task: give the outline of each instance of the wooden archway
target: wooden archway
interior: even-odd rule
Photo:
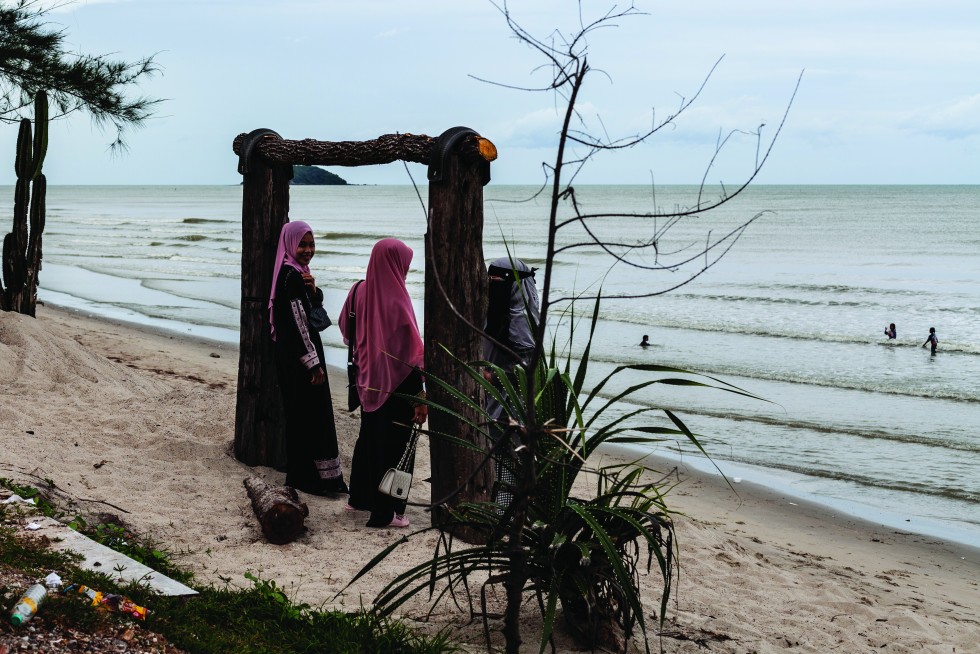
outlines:
[[[451,128],[437,138],[422,135],[388,134],[371,141],[324,142],[311,139],[285,140],[271,130],[261,129],[235,137],[233,144],[243,179],[242,229],[243,233],[240,345],[234,452],[237,459],[249,465],[264,465],[283,469],[285,464],[282,411],[271,340],[268,336],[268,300],[278,235],[289,214],[289,184],[293,165],[356,166],[407,161],[429,165],[429,210],[425,252],[425,369],[479,401],[479,387],[443,354],[440,344],[465,361],[482,359],[482,338],[466,324],[482,325],[486,309],[486,277],[483,259],[483,187],[489,180],[489,164],[496,156],[494,145],[469,128]],[[494,471],[480,453],[431,438],[432,500],[450,506],[463,501],[489,501]],[[446,413],[430,412],[429,430],[467,440],[485,449],[486,445],[475,431]],[[474,414],[432,384],[428,387],[429,398],[475,420]],[[445,510],[439,505],[432,511],[434,525],[443,522]]]

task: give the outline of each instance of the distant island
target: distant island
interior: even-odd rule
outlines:
[[[293,165],[293,177],[290,183],[294,185],[346,185],[349,183],[339,176],[319,167],[302,165]]]

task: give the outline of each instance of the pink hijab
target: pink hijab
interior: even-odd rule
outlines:
[[[399,240],[388,238],[376,243],[370,256],[365,281],[358,287],[355,300],[356,332],[355,355],[359,370],[357,383],[363,410],[369,412],[379,409],[411,372],[413,366],[421,367],[423,363],[423,344],[405,281],[413,255],[412,249]],[[346,343],[347,317],[351,298],[350,292],[341,312],[340,328]]]
[[[306,233],[312,233],[311,227],[303,221],[295,221],[284,224],[281,230],[278,243],[268,307],[271,338],[276,341],[273,307],[279,273],[282,265],[287,265],[302,273],[310,273],[309,267],[298,262],[295,258],[295,253],[300,242]]]

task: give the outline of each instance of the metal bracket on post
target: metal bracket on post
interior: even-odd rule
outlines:
[[[265,128],[260,128],[251,131],[245,137],[242,143],[239,158],[238,171],[241,175],[245,175],[249,170],[249,162],[255,148],[262,139],[267,136],[274,136],[281,140],[281,136],[273,130]]]
[[[448,158],[459,141],[468,136],[481,136],[474,130],[468,127],[458,126],[445,130],[436,140],[430,158],[427,177],[429,182],[439,182],[443,181],[448,162]],[[490,162],[484,158],[482,162],[481,170],[482,182],[485,186],[490,180]]]

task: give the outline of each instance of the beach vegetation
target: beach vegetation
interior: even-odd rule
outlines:
[[[718,389],[749,397],[756,397],[725,382],[667,366],[637,364],[620,366],[587,390],[588,360],[601,303],[597,298],[587,324],[588,336],[583,352],[574,355],[570,343],[561,351],[554,340],[533,371],[518,365],[511,374],[490,362],[465,362],[453,357],[488,397],[494,397],[505,410],[496,423],[506,427],[494,443],[488,430],[493,420],[482,405],[430,373],[427,383],[442,386],[453,398],[477,412],[477,422],[460,418],[494,444],[483,452],[488,463],[491,457],[509,456],[518,483],[510,489],[515,499],[505,508],[495,503],[462,503],[450,509],[451,521],[429,560],[396,576],[376,597],[375,611],[388,617],[413,596],[424,592],[437,601],[463,593],[472,613],[483,617],[488,644],[490,637],[488,596],[495,585],[504,588],[505,602],[503,631],[509,651],[517,651],[522,641],[520,612],[528,596],[533,597],[542,623],[538,651],[545,651],[562,611],[564,625],[580,643],[613,651],[627,651],[627,640],[637,629],[646,636],[649,623],[641,597],[640,576],[656,565],[661,591],[658,607],[651,617],[662,624],[676,573],[674,523],[666,499],[672,476],[645,465],[642,460],[598,466],[588,464],[593,454],[604,444],[650,445],[683,438],[707,455],[697,437],[670,408],[644,407],[611,417],[616,406],[657,384]],[[422,529],[395,542],[367,563],[350,584],[372,570],[409,538],[444,527]],[[645,381],[605,396],[603,389],[627,370],[647,375]],[[461,544],[452,536],[455,528],[479,535],[476,544]],[[667,418],[667,425],[644,423],[643,416],[659,411]],[[462,447],[475,447],[469,442],[430,432],[430,437],[447,439]],[[469,588],[479,588],[479,612],[467,594]],[[583,497],[575,486],[581,474],[590,493]],[[574,311],[565,315],[575,332]],[[499,384],[483,377],[488,368]],[[446,408],[430,402],[433,411]]]
[[[34,316],[39,273],[42,260],[41,245],[45,219],[46,177],[41,173],[48,145],[48,123],[79,111],[87,112],[96,126],[116,130],[109,149],[115,151],[125,148],[125,129],[141,126],[151,115],[160,99],[132,94],[133,87],[159,70],[152,56],[131,63],[104,55],[90,55],[68,51],[65,31],[51,26],[45,19],[48,6],[38,0],[18,0],[0,3],[0,122],[19,123],[15,166],[17,178],[15,189],[13,228],[3,239],[0,309]],[[31,119],[25,113],[33,113],[33,136]]]
[[[95,610],[84,598],[68,592],[54,593],[31,622],[33,633],[58,626],[84,633],[117,635],[122,629],[141,628],[158,635],[166,642],[194,654],[222,654],[232,652],[263,654],[305,652],[438,654],[458,651],[445,631],[430,636],[417,633],[402,622],[362,610],[350,612],[320,609],[291,599],[287,591],[259,574],[245,572],[242,587],[233,586],[229,577],[220,585],[195,583],[193,575],[172,560],[168,551],[157,549],[145,555],[150,540],[118,525],[100,523],[92,530],[102,543],[137,560],[143,547],[142,562],[190,585],[198,594],[192,597],[162,596],[140,581],[120,583],[110,572],[94,572],[79,567],[80,555],[50,550],[48,543],[12,526],[23,510],[63,515],[52,502],[43,499],[36,508],[23,505],[0,505],[0,609],[8,613],[28,585],[56,571],[65,585],[82,584],[105,594],[119,594],[148,609],[145,622],[137,623],[118,613]],[[24,497],[38,497],[40,491],[2,478],[0,485]],[[4,623],[0,631],[13,629]]]
[[[500,84],[517,90],[553,93],[562,122],[553,162],[544,164],[545,180],[534,197],[549,197],[545,250],[534,258],[544,262],[539,319],[526,316],[535,337],[533,354],[525,359],[499,341],[494,344],[513,358],[513,371],[482,361],[455,361],[483,392],[505,408],[495,425],[503,436],[491,436],[491,419],[478,398],[470,397],[428,371],[427,383],[438,385],[454,402],[479,416],[473,420],[453,410],[461,425],[479,430],[487,446],[481,448],[445,432],[428,434],[483,453],[485,463],[504,456],[514,468],[513,499],[506,507],[490,502],[447,504],[445,497],[426,508],[451,512],[430,560],[396,576],[375,598],[375,610],[389,616],[413,596],[426,592],[434,605],[445,600],[466,603],[475,615],[473,594],[478,594],[488,648],[492,642],[488,617],[501,618],[506,652],[519,652],[523,643],[521,612],[526,605],[537,606],[542,624],[538,649],[543,653],[551,642],[561,609],[566,627],[587,647],[624,653],[638,631],[648,652],[650,617],[662,628],[675,576],[677,544],[671,512],[665,500],[672,478],[638,460],[626,465],[595,466],[590,457],[605,444],[651,445],[664,440],[685,440],[706,455],[699,439],[670,408],[628,403],[630,398],[661,385],[713,388],[755,399],[753,394],[713,378],[661,365],[623,365],[597,380],[589,377],[590,354],[602,303],[610,299],[650,298],[688,284],[717,263],[761,213],[747,217],[722,234],[707,232],[699,242],[671,243],[667,233],[681,222],[720,207],[742,192],[761,170],[783,125],[763,139],[763,127],[721,135],[690,206],[666,209],[653,205],[648,212],[586,212],[573,184],[583,167],[599,155],[638,146],[669,126],[694,103],[711,76],[712,69],[695,93],[642,133],[615,136],[599,118],[599,129],[591,130],[579,107],[591,72],[588,44],[593,33],[639,14],[635,8],[612,9],[590,21],[583,3],[578,3],[578,25],[568,33],[556,29],[543,38],[533,36],[514,19],[506,1],[496,5],[516,40],[545,59],[534,73],[547,76],[540,86]],[[564,295],[552,290],[552,271],[557,260],[584,252],[608,254],[611,268],[677,273],[661,288],[637,283],[637,293],[603,296],[601,288]],[[710,192],[705,180],[721,151],[746,134],[756,154],[744,179],[731,187],[722,184]],[[656,561],[661,596],[651,617],[641,598],[640,573]],[[626,219],[642,222],[645,231],[629,242],[609,241],[602,226]],[[432,528],[409,534],[371,559],[350,583],[371,571],[406,540]],[[583,325],[589,336],[578,335],[577,308],[591,303],[591,316]],[[503,615],[489,607],[496,586],[503,587]],[[482,535],[461,545],[452,535],[457,532]],[[624,372],[631,375],[625,389],[618,386]],[[430,401],[431,411],[453,411]]]
[[[10,479],[0,477],[0,486],[33,504],[28,505],[20,503],[0,506],[1,514],[27,511],[62,521],[72,529],[161,573],[182,582],[188,581],[193,577],[175,561],[176,554],[148,536],[138,534],[126,525],[122,519],[111,513],[100,513],[87,517],[83,514],[64,510],[54,495],[58,487],[49,479],[46,492],[35,487],[17,483]]]
[[[35,0],[18,0],[0,4],[0,122],[20,122],[22,111],[33,105],[38,92],[46,92],[55,110],[52,119],[58,119],[80,111],[87,112],[96,126],[112,128],[116,134],[109,148],[115,150],[126,147],[124,136],[127,129],[142,126],[162,100],[132,92],[141,82],[158,72],[159,68],[152,55],[133,61],[119,60],[107,54],[93,55],[73,52],[68,49],[65,30],[54,27],[45,20],[49,5]]]
[[[33,135],[31,120],[27,118],[21,119],[16,148],[15,171],[17,178],[14,196],[14,212],[12,230],[3,238],[2,265],[3,283],[0,283],[0,310],[14,311],[31,316],[35,316],[38,273],[41,266],[41,238],[46,216],[46,177],[41,173],[46,154],[48,139],[48,103],[46,91],[37,91],[34,102],[34,124]]]
[[[0,476],[0,487],[7,489],[12,493],[33,504],[35,510],[44,516],[53,517],[60,517],[62,512],[37,488],[33,486],[18,483],[11,479]],[[10,509],[14,508],[18,505],[4,505],[3,508]],[[48,481],[49,487],[53,486],[53,482]]]

